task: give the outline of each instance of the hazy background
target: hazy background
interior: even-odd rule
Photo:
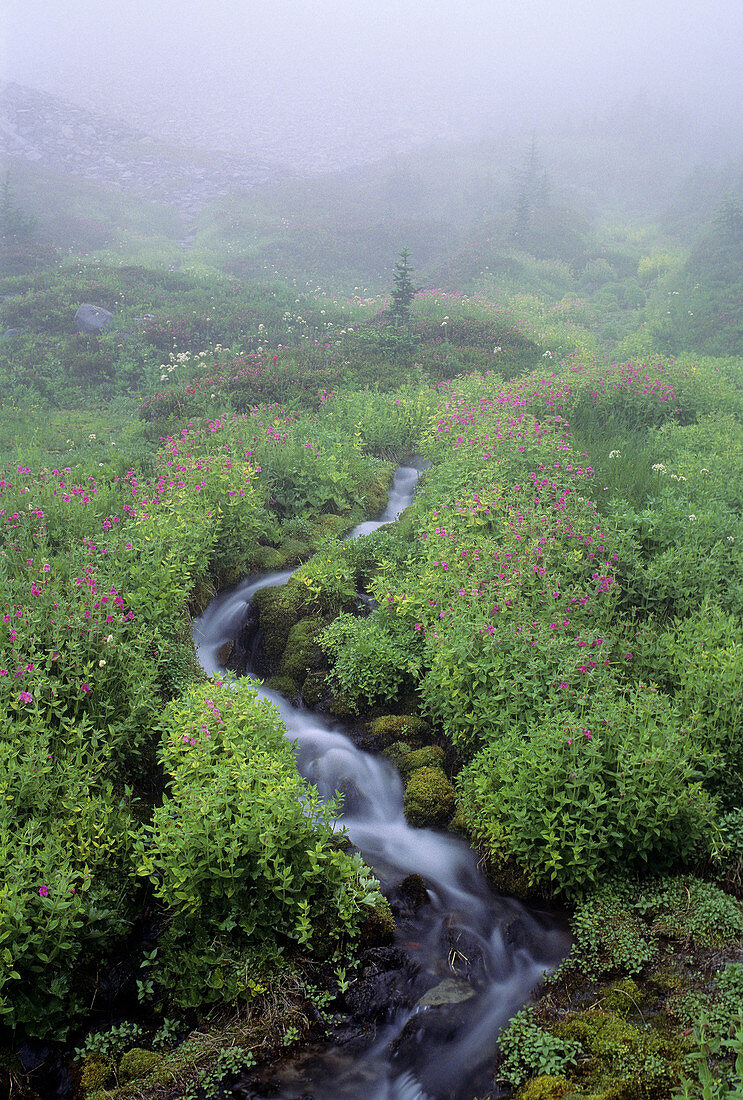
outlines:
[[[212,5],[174,0],[124,0],[110,5],[98,0],[2,0],[2,78],[30,85],[129,120],[161,136],[243,151],[250,144],[259,153],[299,164],[321,151],[337,163],[367,160],[387,149],[437,138],[470,137],[495,129],[579,123],[614,112],[633,101],[659,104],[664,114],[684,113],[701,137],[716,135],[733,145],[741,132],[743,13],[741,0],[613,0],[604,3],[593,0],[470,0],[462,4],[392,0],[220,0]]]

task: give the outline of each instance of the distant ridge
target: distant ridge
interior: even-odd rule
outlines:
[[[14,83],[1,83],[0,88],[0,158],[23,161],[139,194],[153,201],[173,205],[187,218],[208,203],[233,192],[252,188],[289,174],[255,157],[165,143],[118,119],[84,108],[58,96]]]

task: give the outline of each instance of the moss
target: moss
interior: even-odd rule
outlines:
[[[122,1056],[119,1065],[118,1076],[122,1083],[144,1077],[157,1068],[162,1063],[162,1056],[153,1051],[142,1048],[132,1048]]]
[[[563,1100],[571,1088],[570,1082],[565,1077],[548,1075],[542,1075],[531,1080],[516,1092],[516,1100]]]
[[[624,1017],[630,1016],[639,1011],[644,997],[643,993],[637,983],[632,978],[627,978],[610,986],[606,991],[602,999],[602,1008]]]
[[[296,697],[299,693],[299,687],[296,681],[292,677],[283,675],[270,677],[266,682],[266,686],[271,690],[276,691],[290,699]]]
[[[430,728],[427,722],[418,717],[410,715],[384,715],[367,723],[367,729],[370,735],[383,746],[395,741],[406,740],[416,747],[420,747],[430,735]]]
[[[395,741],[383,750],[383,755],[389,758],[396,767],[401,771],[405,759],[412,751],[410,744],[405,741]]]
[[[363,494],[362,501],[363,507],[365,512],[368,516],[375,517],[381,514],[386,506],[388,499],[388,493],[389,475],[385,478],[377,476],[366,486]]]
[[[512,895],[522,900],[531,900],[539,894],[539,889],[530,874],[509,860],[501,864],[486,863],[487,875],[492,884],[501,892]],[[456,818],[461,821],[461,816],[457,813]]]
[[[356,713],[352,702],[342,693],[336,693],[334,692],[330,694],[328,701],[328,711],[332,716],[340,718],[350,718]]]
[[[113,1078],[115,1071],[115,1064],[112,1059],[96,1054],[92,1054],[87,1056],[83,1064],[80,1082],[81,1088],[85,1093],[93,1092],[105,1087]]]
[[[360,947],[385,946],[392,944],[394,940],[396,924],[391,909],[386,899],[382,899],[371,909],[360,929],[359,938]]]
[[[303,595],[297,585],[288,584],[280,587],[269,587],[259,590],[253,598],[253,605],[257,609],[259,625],[262,633],[265,658],[271,670],[278,670],[292,627],[307,611]]]
[[[553,1030],[559,1037],[578,1041],[592,1060],[581,1068],[588,1085],[597,1095],[621,1097],[625,1100],[652,1100],[670,1095],[671,1088],[678,1082],[680,1049],[676,1037],[667,1035],[647,1026],[637,1027],[616,1012],[591,1009],[555,1026]]]
[[[321,619],[315,617],[300,619],[290,628],[281,662],[281,675],[290,677],[301,684],[310,671],[315,671],[322,662],[322,653],[316,642],[325,625]]]
[[[413,750],[405,756],[399,766],[402,775],[405,780],[416,770],[426,767],[432,767],[442,770],[445,756],[443,749],[438,746],[430,745]]]
[[[311,552],[308,542],[294,537],[286,537],[281,544],[281,551],[286,565],[293,565],[305,560],[310,556]]]
[[[312,671],[307,674],[302,684],[301,691],[302,700],[305,706],[311,709],[317,709],[320,705],[326,692],[328,687],[327,676],[326,672]]]
[[[252,569],[262,572],[275,572],[284,568],[287,560],[283,551],[271,546],[257,546],[251,557],[250,564]]]
[[[450,820],[455,808],[455,794],[452,786],[442,769],[428,766],[419,768],[412,772],[406,786],[404,802],[405,815],[412,825],[425,827],[444,826]]]

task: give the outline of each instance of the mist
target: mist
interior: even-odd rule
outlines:
[[[617,113],[638,98],[686,121],[693,132],[733,150],[740,136],[740,53],[743,42],[743,7],[733,0],[708,3],[631,0],[597,3],[586,0],[525,0],[519,4],[474,0],[464,6],[438,2],[326,0],[307,5],[291,0],[224,0],[218,5],[138,0],[103,6],[96,0],[73,0],[63,5],[43,0],[5,0],[1,78],[57,94],[171,140],[257,154],[295,165],[338,166],[372,159],[388,150],[438,139],[465,140],[494,130],[582,126],[594,119]]]

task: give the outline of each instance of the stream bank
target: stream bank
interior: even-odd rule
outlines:
[[[478,870],[476,856],[460,838],[409,825],[404,813],[402,782],[391,761],[359,750],[339,725],[288,701],[277,692],[261,687],[258,694],[275,704],[294,744],[299,771],[328,800],[339,790],[345,797],[341,826],[377,876],[398,920],[393,946],[371,948],[363,958],[361,971],[341,994],[349,1015],[337,1023],[334,1040],[299,1056],[272,1074],[249,1073],[236,1087],[237,1095],[278,1097],[287,1100],[300,1096],[339,1100],[361,1095],[373,1100],[470,1100],[481,1088],[493,1089],[488,1073],[496,1052],[498,1030],[524,1004],[535,984],[565,956],[572,942],[564,926],[555,917],[495,893]],[[197,659],[208,674],[223,672],[220,657],[240,633],[252,600],[263,589],[285,585],[293,569],[246,581],[214,599],[193,626]],[[355,527],[348,538],[360,537],[396,520],[411,501],[423,463],[398,468],[384,515]],[[254,673],[258,647],[246,646],[246,674]]]

